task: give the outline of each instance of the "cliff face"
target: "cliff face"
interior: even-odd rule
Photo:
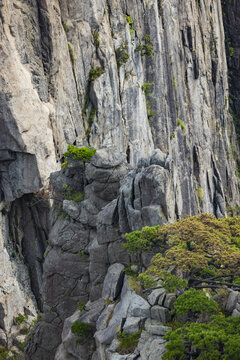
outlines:
[[[38,339],[31,351],[31,359],[52,358],[59,344],[64,319],[71,314],[80,296],[85,301],[99,298],[108,265],[116,261],[124,232],[150,224],[163,223],[200,212],[209,212],[221,217],[226,215],[226,206],[235,207],[239,202],[235,160],[238,147],[232,118],[229,114],[229,88],[221,0],[180,1],[176,0],[110,0],[72,1],[56,0],[18,1],[1,0],[0,5],[0,156],[1,244],[5,271],[15,284],[8,293],[8,302],[18,298],[20,302],[11,313],[1,299],[4,320],[8,325],[1,324],[5,338],[10,338],[13,317],[31,305],[33,314],[37,304],[47,314],[43,320],[49,323],[49,309],[57,305],[58,309],[51,341],[43,338],[48,333],[43,326]],[[68,144],[93,146],[98,149],[109,148],[120,160],[111,158],[108,151],[100,150],[100,160],[89,167],[85,192],[86,203],[80,206],[78,222],[65,203],[65,210],[70,217],[70,223],[65,223],[52,211],[52,229],[49,237],[49,206],[32,195],[44,185],[47,189],[50,174],[60,169],[60,161]],[[225,5],[224,15],[233,20],[224,28],[233,39],[234,53],[232,57],[228,56],[228,62],[237,72],[239,35],[237,26],[238,12],[237,0]],[[68,182],[77,190],[76,182],[72,183],[71,177],[78,176],[73,172],[60,181],[61,186]],[[237,101],[239,89],[234,79],[235,113],[239,115]],[[69,265],[69,274],[61,273],[61,263]],[[43,266],[48,237],[51,249]],[[78,250],[86,251],[87,259],[79,259]],[[95,285],[96,263],[101,275]],[[6,293],[5,281],[0,281],[1,292]],[[130,170],[129,166],[136,168],[123,182],[123,178]],[[94,254],[100,245],[102,250],[100,259]],[[106,242],[101,233],[110,227]],[[65,249],[64,244],[71,237],[71,247]],[[109,186],[110,195],[103,185],[106,181]],[[19,271],[24,275],[24,284],[19,277]],[[109,171],[104,162],[104,155],[108,160]],[[116,203],[119,188],[122,183],[120,195]],[[41,292],[43,274],[43,299]],[[58,243],[59,231],[62,243]],[[77,263],[76,272],[71,269]],[[105,257],[106,250],[111,259]],[[113,246],[111,238],[117,241]],[[124,264],[129,259],[121,259]],[[158,149],[151,158],[154,149]]]

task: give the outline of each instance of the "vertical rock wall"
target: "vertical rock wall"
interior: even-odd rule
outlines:
[[[209,212],[219,216],[226,216],[226,206],[232,207],[239,204],[238,185],[235,162],[238,150],[233,122],[229,114],[229,90],[221,0],[201,0],[197,1],[177,0],[53,0],[1,0],[0,6],[0,184],[2,251],[5,272],[17,283],[12,288],[12,298],[18,298],[21,304],[12,312],[4,313],[3,320],[11,325],[14,316],[28,306],[24,294],[30,291],[30,279],[24,261],[31,268],[32,280],[37,279],[33,292],[40,304],[42,261],[48,235],[48,227],[44,221],[47,211],[29,209],[25,196],[38,190],[42,185],[47,186],[50,174],[60,168],[59,164],[68,144],[89,145],[98,148],[114,146],[136,170],[126,179],[118,201],[119,225],[122,231],[137,228],[148,223],[173,221],[187,214],[191,215],[200,212]],[[92,221],[84,223],[80,237],[84,244],[90,244],[90,263],[79,264],[81,277],[86,279],[83,298],[99,294],[102,278],[110,261],[104,257],[106,250],[113,263],[121,243],[114,215],[111,219],[112,223],[106,223],[104,213],[99,214],[102,228],[112,226],[117,236],[115,244],[106,245],[110,239],[96,238],[96,217],[101,208],[113,199],[108,193],[91,180],[85,191],[89,198],[93,192],[103,193],[97,205],[87,210]],[[226,24],[225,29],[233,38],[234,55],[227,58],[237,78],[239,37],[236,25],[238,16],[237,1],[232,0],[224,11],[230,25]],[[31,226],[22,228],[23,234],[17,234],[17,244],[25,237],[27,250],[21,259],[21,251],[17,250],[17,261],[6,253],[7,244],[13,248],[14,242],[9,233],[21,217],[24,212],[31,217]],[[76,304],[80,289],[78,275],[68,290],[72,299],[67,313],[68,291],[64,296],[63,302],[58,304],[61,320],[52,313],[57,328]],[[39,345],[43,335],[52,334],[51,348],[43,349],[52,356],[59,342],[52,329],[39,335]],[[57,276],[59,270],[51,260],[52,253],[45,264],[49,274]],[[64,258],[54,236],[50,238],[60,265]],[[20,266],[28,285],[22,287],[16,264]],[[101,279],[95,283],[96,269],[95,261],[101,269]],[[63,280],[61,276],[52,289],[56,294]],[[234,97],[238,98],[238,81],[234,80]],[[147,160],[155,148],[161,149],[151,160]],[[79,249],[67,250],[77,258]],[[37,345],[37,356],[41,357],[42,347]],[[34,247],[30,242],[29,233],[34,237]],[[237,101],[234,101],[235,112],[238,116]],[[59,228],[66,226],[58,218]],[[44,293],[48,290],[49,283],[45,282]],[[115,185],[118,190],[119,182],[114,177]],[[101,257],[98,262],[97,253],[101,250]],[[68,280],[73,275],[69,269]],[[1,285],[4,292],[5,284],[2,280]],[[35,301],[31,300],[31,306],[35,307]],[[101,178],[101,171],[95,175]]]

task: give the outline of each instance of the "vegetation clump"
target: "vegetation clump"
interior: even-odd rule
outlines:
[[[124,331],[123,331],[120,333],[118,335],[119,344],[117,348],[117,352],[121,354],[126,354],[133,353],[135,349],[138,344],[139,339],[141,335],[141,330],[137,331],[139,332],[135,332],[130,334]]]
[[[28,315],[19,314],[18,316],[14,318],[14,321],[15,325],[21,325],[21,324],[26,322],[28,318]]]
[[[239,359],[240,347],[240,317],[235,318],[223,315],[220,311],[224,311],[230,288],[240,290],[240,217],[217,219],[211,214],[202,214],[197,216],[188,217],[169,225],[145,227],[141,230],[126,234],[126,241],[124,248],[140,257],[142,253],[150,250],[155,252],[150,265],[145,273],[134,277],[135,288],[140,285],[140,292],[142,287],[153,288],[160,283],[167,291],[179,295],[174,304],[174,308],[171,312],[172,319],[168,326],[172,327],[165,337],[168,342],[163,360],[190,360],[194,359],[213,360],[219,359],[224,360]]]
[[[94,31],[93,36],[94,44],[96,47],[97,49],[100,45],[99,35],[98,31]]]
[[[128,62],[130,56],[128,52],[127,51],[127,43],[125,42],[126,43],[122,43],[120,47],[118,48],[116,52],[117,60],[117,65],[119,69],[123,65]]]
[[[69,158],[75,160],[82,160],[83,162],[87,162],[92,158],[96,151],[97,150],[93,148],[83,147],[78,147],[74,145],[69,145],[67,148],[67,152],[64,153],[63,156],[68,159]],[[62,165],[62,166],[66,166],[68,163],[68,161],[66,159],[65,161]]]
[[[140,52],[141,56],[147,56],[148,58],[152,58],[154,56],[153,45],[152,43],[149,35],[145,35],[143,38],[144,42],[144,44],[138,44],[135,51],[138,52]]]
[[[193,288],[190,288],[190,289],[186,291],[181,295],[178,297],[174,305],[175,310],[177,315],[182,315],[190,313],[199,313],[204,312],[211,313],[215,313],[219,311],[217,303],[206,295],[202,290],[197,290]]]
[[[225,317],[220,315],[212,316],[212,320],[208,323],[187,323],[175,330],[169,331],[165,337],[168,342],[166,346],[167,351],[163,356],[164,360],[196,359],[211,360],[238,360],[240,352],[240,317],[232,318],[234,317]]]
[[[76,343],[81,344],[87,339],[91,339],[93,335],[92,336],[92,331],[91,327],[87,324],[83,322],[75,321],[71,327],[71,332],[78,336],[78,338],[76,341]]]
[[[84,310],[85,306],[84,302],[80,301],[77,303],[78,309],[78,310],[82,312]]]
[[[131,38],[133,38],[134,34],[133,20],[132,20],[131,16],[127,15],[125,16],[127,23],[128,21],[129,27],[129,29]]]
[[[99,66],[96,67],[91,69],[89,75],[89,82],[93,81],[95,80],[103,74],[103,69]]]

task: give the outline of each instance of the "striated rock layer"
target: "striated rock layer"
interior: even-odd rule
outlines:
[[[9,344],[14,317],[21,313],[30,311],[32,315],[39,307],[44,313],[42,323],[28,349],[31,359],[52,359],[59,344],[64,320],[74,312],[78,301],[97,300],[101,295],[103,281],[109,265],[116,263],[127,264],[129,257],[120,251],[124,233],[144,226],[173,221],[184,216],[204,212],[225,216],[227,207],[234,207],[239,204],[238,184],[235,162],[238,147],[232,119],[229,113],[229,90],[221,0],[180,1],[176,0],[50,0],[0,0],[0,226],[1,268],[5,270],[1,275],[0,324],[3,343]],[[62,156],[68,144],[92,146],[99,149],[83,176],[82,165],[59,172]],[[64,185],[71,186],[73,191],[85,191],[85,201],[76,204],[61,197],[61,207],[56,209],[56,199],[51,212],[51,226],[49,204],[32,194],[44,185],[46,192],[51,172],[51,181],[56,192],[62,196]],[[239,31],[226,24],[225,28],[233,38],[236,49],[231,63],[237,70]],[[227,4],[227,17],[237,19],[237,0]],[[238,85],[234,84],[235,96],[238,97]],[[61,214],[69,215],[63,221]],[[234,109],[238,116],[237,101]]]

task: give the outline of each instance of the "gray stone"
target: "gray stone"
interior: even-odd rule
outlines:
[[[238,299],[238,295],[239,295],[238,291],[230,291],[227,301],[226,307],[226,311],[230,312],[228,313],[232,313],[232,312],[234,309],[236,305]]]
[[[122,329],[128,333],[130,333],[137,332],[139,329],[141,321],[141,318],[135,317],[127,317],[127,318]]]
[[[92,164],[96,167],[104,168],[106,169],[110,168],[115,167],[126,161],[126,154],[124,153],[119,153],[117,148],[112,147],[114,148],[105,148],[99,149],[91,160],[91,164]]]
[[[165,323],[169,321],[171,317],[168,309],[165,308],[161,306],[156,305],[151,308],[151,317],[153,320],[157,320],[163,323]]]
[[[167,154],[163,153],[160,149],[155,149],[151,157],[150,158],[150,164],[153,165],[158,165],[162,167],[165,167],[166,157],[167,159]]]
[[[232,317],[238,317],[240,314],[240,312],[236,309],[234,309],[232,313]]]
[[[152,291],[150,295],[148,297],[148,301],[152,306],[157,304],[160,296],[161,295],[165,294],[165,289],[163,288],[159,288],[161,289],[156,289]]]
[[[78,203],[72,201],[66,200],[64,200],[63,203],[63,209],[71,218],[76,219],[77,219],[80,213],[80,207]]]
[[[158,305],[163,306],[164,301],[166,296],[166,292],[163,292],[159,297],[158,301]]]
[[[115,300],[120,294],[122,288],[124,275],[124,265],[117,263],[112,265],[108,268],[108,271],[103,284],[102,296],[104,299]]]
[[[161,322],[157,321],[158,320],[147,319],[145,323],[145,328],[147,332],[153,335],[164,336],[172,328],[165,326],[163,326]]]
[[[138,349],[140,352],[141,359],[143,360],[147,359],[152,360],[161,360],[163,355],[166,350],[165,349],[166,342],[163,338],[158,336],[152,335],[145,331],[143,331],[139,340]]]
[[[167,294],[166,295],[163,306],[171,310],[172,309],[173,309],[175,301],[176,301],[176,295],[174,294],[169,293]]]

